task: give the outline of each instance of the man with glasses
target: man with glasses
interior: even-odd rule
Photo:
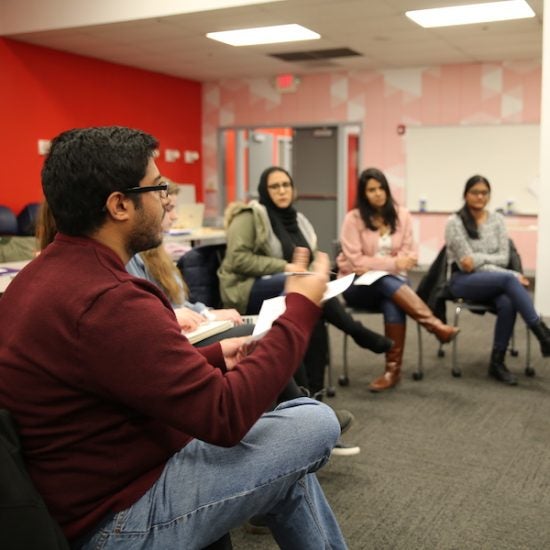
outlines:
[[[11,322],[0,325],[0,407],[10,410],[19,427],[28,471],[51,512],[75,547],[112,549],[203,548],[252,516],[263,516],[281,548],[346,548],[342,534],[314,474],[326,461],[341,429],[331,409],[306,397],[285,403],[272,412],[263,415],[298,366],[319,313],[319,305],[328,277],[328,257],[321,255],[311,277],[287,277],[287,310],[254,348],[238,337],[196,350],[181,333],[169,302],[153,283],[128,275],[124,266],[133,254],[160,245],[162,220],[167,202],[166,187],[153,158],[158,141],[144,132],[121,127],[74,129],[55,137],[42,171],[43,190],[59,231],[54,241],[15,278],[0,302],[0,315]]]

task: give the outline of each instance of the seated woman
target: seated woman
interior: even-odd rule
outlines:
[[[417,257],[412,235],[411,215],[405,208],[397,206],[393,198],[385,175],[375,167],[362,171],[358,181],[356,207],[345,216],[340,236],[342,251],[337,260],[341,276],[353,272],[359,276],[371,270],[381,270],[388,273],[369,285],[351,285],[344,293],[345,300],[351,307],[381,309],[384,319],[386,336],[393,340],[394,345],[386,354],[385,373],[368,385],[371,391],[378,392],[395,386],[400,380],[406,329],[406,313],[435,335],[440,342],[449,342],[459,330],[442,323],[410,287],[407,281],[407,271],[416,265]]]
[[[491,187],[487,179],[480,175],[475,175],[467,180],[463,193],[464,205],[447,223],[445,236],[448,260],[451,264],[452,272],[449,287],[454,297],[492,303],[497,313],[489,371],[489,375],[505,383],[513,385],[517,384],[517,377],[508,371],[504,363],[504,357],[514,327],[517,311],[521,315],[527,325],[539,340],[542,355],[546,357],[550,356],[550,332],[535,310],[531,299],[526,289],[529,283],[526,277],[519,272],[508,269],[510,254],[509,240],[503,218],[500,214],[489,212],[486,208],[490,198]]]
[[[261,175],[258,187],[259,201],[251,201],[247,204],[235,203],[229,206],[226,212],[227,240],[227,252],[219,271],[221,297],[225,305],[237,309],[240,313],[254,314],[258,312],[264,300],[280,295],[283,291],[286,273],[300,271],[299,267],[291,263],[294,250],[297,246],[309,249],[312,256],[317,249],[317,234],[308,219],[294,208],[295,186],[290,174],[282,168],[273,166],[266,169]],[[323,304],[323,318],[351,336],[359,346],[382,354],[392,345],[391,341],[365,327],[348,314],[337,299],[330,299]],[[324,371],[328,346],[325,328],[321,322],[314,332],[305,359],[309,389],[314,394],[324,387]]]
[[[198,346],[203,346],[223,338],[250,335],[254,326],[243,325],[243,321],[239,313],[234,309],[212,309],[200,302],[191,303],[187,299],[187,289],[181,274],[162,245],[133,256],[126,266],[127,271],[133,275],[146,279],[161,288],[172,304],[178,321],[184,332],[189,332],[194,330],[206,320],[229,320],[236,324],[233,328],[199,342]],[[181,188],[176,184],[169,182],[168,187],[168,203],[165,208],[165,213],[162,223],[163,230],[167,233],[177,218],[176,208],[177,196]]]

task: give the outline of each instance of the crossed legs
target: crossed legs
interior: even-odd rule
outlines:
[[[346,545],[337,522],[314,473],[325,464],[340,433],[338,421],[329,407],[311,399],[303,398],[283,403],[273,411],[263,415],[239,444],[231,448],[221,448],[195,439],[168,461],[161,476],[149,491],[131,507],[117,514],[101,528],[83,548],[101,548],[105,550],[144,550],[174,548],[201,549],[253,516],[262,515],[280,547],[317,550],[321,548],[345,549]]]

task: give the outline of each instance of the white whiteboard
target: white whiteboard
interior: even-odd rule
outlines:
[[[462,195],[465,183],[470,176],[480,174],[488,178],[492,188],[491,201],[488,207],[492,210],[501,209],[520,214],[538,214],[537,198],[539,166],[539,126],[528,124],[508,125],[408,127],[406,135],[406,202],[409,210],[418,211],[423,200],[426,212],[454,212],[463,204]]]

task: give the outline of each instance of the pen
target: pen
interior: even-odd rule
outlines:
[[[284,276],[302,276],[313,275],[316,273],[312,272],[307,271],[303,272],[282,272],[281,274]],[[272,277],[274,275],[266,275],[262,276],[262,279],[268,279]],[[333,271],[329,271],[328,274],[331,275],[336,275],[337,273]]]

